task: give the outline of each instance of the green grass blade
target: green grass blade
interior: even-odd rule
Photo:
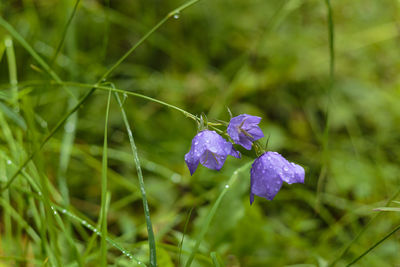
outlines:
[[[54,204],[53,207],[63,214],[78,222],[86,228],[90,230],[94,233],[101,236],[101,231],[100,231],[86,220],[82,219],[78,216],[71,212],[66,209]],[[134,257],[132,253],[125,249],[115,241],[107,235],[106,239],[108,243],[117,249],[123,254],[132,260],[137,264],[141,266],[146,266],[146,265],[135,257]]]
[[[11,88],[11,100],[13,106],[15,110],[19,110],[18,101],[18,84],[17,71],[16,60],[14,50],[13,42],[11,38],[7,36],[4,41],[6,49],[7,61],[8,63],[9,77]]]
[[[330,0],[325,0],[326,5],[327,9],[328,16],[328,25],[329,39],[329,43],[330,63],[330,76],[331,82],[333,81],[334,77],[335,56],[334,43],[334,30],[333,15],[332,8]]]
[[[368,222],[361,230],[357,235],[357,236],[353,238],[339,255],[329,266],[331,267],[335,266],[336,263],[345,256],[355,242],[365,233],[368,228],[383,212],[384,211],[381,211],[378,213],[368,221]],[[398,189],[395,193],[386,203],[385,207],[386,207],[395,199],[400,195],[400,189]]]
[[[329,155],[328,151],[329,147],[330,119],[331,96],[331,92],[333,87],[334,79],[334,66],[335,62],[334,39],[334,32],[333,13],[331,5],[330,0],[325,0],[326,7],[327,11],[328,29],[329,45],[329,83],[327,86],[327,93],[328,103],[326,108],[325,119],[325,124],[323,133],[322,138],[322,165],[317,185],[317,199],[316,208],[318,212],[320,203],[321,195],[324,189],[324,186],[329,169],[328,165],[329,163]]]
[[[400,230],[400,225],[399,225],[395,228],[389,233],[373,245],[370,247],[364,252],[359,256],[349,263],[347,266],[350,266],[354,264],[364,257],[365,256],[375,248],[382,243],[391,236],[399,230]]]
[[[234,184],[238,177],[240,173],[248,169],[251,164],[251,162],[249,162],[236,170],[231,177],[228,182],[224,187],[220,194],[214,203],[210,211],[205,219],[204,223],[202,223],[202,227],[199,233],[194,247],[189,257],[186,262],[185,266],[188,267],[190,266],[193,260],[206,233],[217,210],[223,198],[228,191],[230,187]]]
[[[178,266],[180,266],[180,263],[182,251],[184,239],[185,235],[187,231],[188,224],[190,220],[192,212],[194,207],[191,207],[187,216],[184,227],[181,242],[180,240],[179,247],[178,262]]]
[[[58,44],[54,54],[51,60],[50,66],[51,65],[52,65],[57,58],[58,55],[64,43],[68,30],[75,15],[79,4],[80,0],[76,0],[75,4],[72,11],[64,28],[63,31],[61,39]]]
[[[107,150],[108,144],[107,139],[108,141],[108,126],[109,114],[111,98],[111,90],[108,95],[106,111],[105,119],[104,134],[103,150],[102,165],[101,189],[101,211],[100,215],[101,227],[101,249],[100,247],[101,255],[101,266],[107,266],[107,245],[106,241],[107,231],[107,215],[106,206],[107,200],[107,180],[108,158],[108,154]]]
[[[140,188],[142,199],[145,217],[147,227],[148,237],[150,256],[150,266],[155,267],[157,266],[156,247],[155,239],[150,216],[150,212],[147,199],[142,171],[138,154],[137,149],[129,122],[124,108],[118,93],[114,92],[114,96],[115,96],[118,102],[121,112],[122,117],[127,131],[131,148],[134,161],[137,172]],[[111,93],[111,91],[108,92]]]

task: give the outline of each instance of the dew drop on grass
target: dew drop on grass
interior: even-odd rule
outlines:
[[[12,164],[12,161],[11,160],[7,160],[7,164],[10,165]]]
[[[178,11],[177,13],[176,13],[173,15],[174,19],[179,19],[180,15]]]
[[[225,188],[229,188],[229,185],[227,184],[226,183]]]

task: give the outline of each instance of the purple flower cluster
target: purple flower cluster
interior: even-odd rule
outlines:
[[[305,172],[302,166],[288,161],[277,152],[265,152],[256,159],[252,165],[251,172],[251,179],[250,202],[252,205],[255,195],[271,200],[275,197],[284,182],[289,184],[296,183],[304,183]],[[240,158],[240,153],[233,147],[232,143],[227,141],[221,136],[214,131],[207,130],[203,130],[196,135],[193,139],[190,151],[185,156],[185,161],[192,176],[197,168],[199,163],[208,168],[216,170],[220,170],[225,162],[228,155],[238,158]],[[252,149],[253,142],[265,136],[258,125],[262,121],[260,117],[243,114],[231,119],[227,128],[227,133],[234,143],[239,145],[248,150]]]

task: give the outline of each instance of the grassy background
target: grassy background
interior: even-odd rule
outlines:
[[[333,264],[345,266],[394,229],[400,220],[397,212],[377,212],[372,209],[384,206],[399,190],[400,125],[399,62],[399,0],[332,1],[335,32],[335,73],[331,82],[327,7],[323,0],[217,0],[203,0],[170,18],[110,74],[107,80],[120,89],[132,91],[164,101],[195,114],[206,113],[209,119],[229,120],[228,106],[235,115],[245,113],[262,116],[261,128],[269,138],[269,148],[306,168],[306,185],[284,186],[272,202],[256,197],[255,204],[249,206],[249,163],[255,159],[255,153],[242,150],[243,160],[229,158],[220,173],[200,167],[192,177],[184,163],[184,156],[197,129],[196,123],[177,111],[144,99],[121,95],[140,158],[157,248],[158,266],[184,266],[202,229],[206,231],[192,266],[325,266]],[[0,26],[0,176],[2,188],[30,154],[39,151],[10,186],[1,192],[1,236],[0,263],[4,266],[94,266],[105,265],[104,258],[112,266],[134,266],[138,263],[125,254],[129,254],[148,265],[148,238],[139,184],[127,131],[116,99],[111,95],[107,132],[108,150],[103,150],[107,104],[107,91],[97,90],[41,149],[41,142],[58,122],[90,88],[56,85],[46,71],[20,43],[14,34]],[[185,2],[177,0],[109,1],[80,0],[72,18],[75,0],[27,0],[21,1],[1,0],[0,16],[15,29],[62,80],[93,84],[128,50],[169,12]],[[358,266],[394,266],[399,263],[399,237],[396,233],[358,262]],[[209,226],[204,222],[221,191],[225,194]],[[107,252],[95,230],[109,236]],[[107,212],[107,233],[100,217]],[[362,230],[362,235],[343,253],[347,246]],[[107,191],[100,185],[107,179]],[[223,188],[233,176],[229,189]],[[54,57],[61,42],[60,52]]]

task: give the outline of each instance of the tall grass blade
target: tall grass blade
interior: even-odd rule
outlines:
[[[155,239],[151,220],[150,216],[150,212],[147,199],[142,171],[136,145],[134,139],[132,131],[122,102],[118,94],[119,93],[114,92],[114,96],[115,96],[118,102],[123,120],[125,125],[128,136],[136,169],[138,177],[139,183],[142,199],[145,217],[148,235],[149,248],[150,254],[150,266],[155,267],[157,266],[156,247]],[[109,90],[109,95],[111,92]]]
[[[101,266],[107,266],[107,245],[106,241],[107,231],[107,184],[108,159],[108,151],[107,153],[108,143],[107,141],[108,137],[108,126],[109,114],[111,98],[111,90],[108,95],[106,111],[105,120],[104,133],[103,152],[102,165],[101,188],[101,210],[100,217],[101,225],[101,249],[100,247],[101,255]]]

